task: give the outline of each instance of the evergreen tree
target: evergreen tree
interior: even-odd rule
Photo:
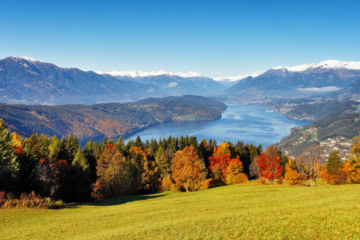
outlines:
[[[60,142],[56,136],[53,136],[50,141],[50,144],[48,148],[49,150],[49,155],[48,155],[50,160],[52,161],[56,161],[59,157],[60,151]]]
[[[164,148],[161,145],[156,153],[155,161],[157,166],[158,166],[162,177],[163,178],[169,175],[170,173],[170,164],[165,152]]]
[[[72,165],[74,177],[73,182],[73,187],[75,198],[77,201],[88,200],[90,197],[91,188],[90,187],[90,166],[85,156],[81,150],[80,147],[77,152],[71,165]]]
[[[334,151],[336,152],[332,152],[328,158],[326,166],[327,171],[329,175],[336,174],[343,165],[343,161],[342,163],[339,153],[339,151]]]
[[[13,145],[12,139],[8,131],[5,127],[4,123],[1,119],[0,122],[0,190],[8,190],[12,186],[11,182],[13,182],[14,178],[17,173],[19,169],[19,164],[15,155]]]
[[[124,153],[126,151],[126,147],[124,143],[124,141],[122,137],[123,136],[120,136],[117,141],[115,145],[116,148],[122,153]]]
[[[66,159],[70,164],[73,161],[76,154],[77,153],[80,146],[78,139],[74,137],[72,133],[69,136],[65,146],[66,148]]]

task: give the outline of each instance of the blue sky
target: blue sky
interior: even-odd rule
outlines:
[[[299,1],[209,1],[176,1],[172,0],[160,1],[57,1],[53,0],[43,1],[24,1],[0,0],[0,58],[11,56],[26,56],[53,63],[63,67],[78,67],[82,69],[106,71],[138,69],[144,71],[150,71],[163,69],[170,72],[182,72],[193,71],[208,76],[245,74],[268,69],[280,65],[293,65],[318,62],[330,59],[353,61],[360,61],[360,1],[309,1],[305,0]]]

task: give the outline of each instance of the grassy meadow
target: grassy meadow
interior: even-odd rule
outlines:
[[[341,185],[337,186],[321,185],[313,188],[281,185],[255,185],[249,184],[227,186],[189,193],[165,193],[149,195],[125,197],[121,199],[93,204],[75,205],[68,208],[58,210],[16,209],[0,210],[0,239],[360,239],[360,185]]]

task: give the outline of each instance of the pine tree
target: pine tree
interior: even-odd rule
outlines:
[[[85,156],[81,150],[80,148],[79,148],[76,154],[72,163],[73,172],[74,176],[73,182],[74,186],[73,187],[75,195],[75,197],[77,201],[88,200],[90,197],[91,188],[90,187],[90,167],[88,162]]]
[[[328,160],[326,166],[327,171],[329,175],[335,174],[343,165],[343,163],[339,155],[339,151],[334,151],[336,152],[332,152],[328,158]]]
[[[19,164],[15,155],[14,150],[12,139],[8,131],[5,127],[4,123],[1,119],[0,122],[0,190],[7,190],[11,187],[11,183],[12,181],[19,169]]]
[[[123,136],[120,136],[117,141],[115,145],[116,148],[122,153],[124,153],[126,151],[126,147],[124,143],[124,141],[122,137]]]
[[[76,154],[77,153],[80,146],[78,139],[74,137],[72,133],[69,136],[65,146],[66,150],[66,159],[70,164],[73,161]]]
[[[56,161],[59,157],[60,149],[60,142],[56,136],[53,136],[51,139],[49,147],[48,146],[49,151],[49,155],[48,155],[50,160],[52,161]]]
[[[166,155],[164,148],[161,145],[158,149],[158,150],[156,153],[155,160],[156,164],[159,168],[162,178],[163,178],[169,175],[170,173],[170,164]]]

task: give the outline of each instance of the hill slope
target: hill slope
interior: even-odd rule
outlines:
[[[220,118],[222,113],[226,108],[225,104],[208,98],[188,95],[180,97],[171,97],[155,99],[148,99],[137,102],[123,104],[117,103],[98,104],[89,106],[87,105],[62,105],[56,106],[34,105],[18,105],[0,104],[0,119],[4,120],[6,125],[11,129],[25,136],[28,136],[35,132],[45,134],[50,136],[55,135],[60,136],[67,135],[71,132],[82,141],[89,139],[98,140],[102,139],[104,135],[111,138],[128,135],[147,127],[158,123],[170,121],[199,120],[212,120]]]
[[[360,224],[358,220],[360,216],[360,203],[358,199],[360,192],[360,185],[341,185],[335,186],[321,185],[313,188],[286,186],[233,185],[210,189],[198,192],[182,193],[164,193],[151,195],[128,197],[112,201],[102,202],[92,205],[78,205],[68,209],[52,210],[21,209],[7,210],[1,210],[0,217],[2,221],[0,228],[0,235],[5,239],[177,239],[360,239]]]
[[[278,146],[289,154],[292,155],[298,155],[302,153],[306,147],[313,143],[319,143],[324,147],[325,155],[336,150],[340,150],[347,154],[351,145],[351,139],[354,137],[359,135],[360,123],[360,102],[348,101],[346,102],[333,102],[313,104],[303,104],[295,107],[287,113],[288,118],[297,119],[315,120],[314,122],[301,128],[293,129],[290,135],[283,139]]]

